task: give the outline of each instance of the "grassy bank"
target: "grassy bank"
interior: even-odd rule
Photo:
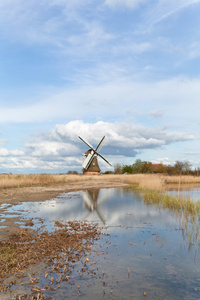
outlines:
[[[87,175],[78,175],[56,174],[31,174],[27,175],[11,174],[0,174],[0,188],[21,187],[39,185],[44,186],[42,185],[64,184],[76,182],[96,180],[113,181],[120,181],[125,182],[132,185],[136,185],[140,188],[160,191],[164,191],[169,184],[177,184],[181,185],[190,184],[200,184],[200,177],[187,175],[181,176],[172,176],[152,174],[144,174],[116,175]]]
[[[75,175],[45,174],[31,174],[27,175],[11,174],[4,174],[0,175],[0,188],[22,187],[33,186],[41,186],[48,185],[61,184],[65,184],[71,182],[81,181],[85,181],[89,179],[84,176],[80,175]]]

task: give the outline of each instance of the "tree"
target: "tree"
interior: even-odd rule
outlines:
[[[77,175],[79,173],[76,171],[68,171],[67,174],[69,175],[74,174],[72,175]]]
[[[192,166],[192,164],[187,160],[186,159],[183,163],[183,169],[186,174],[189,174],[191,170]]]
[[[117,174],[122,174],[122,167],[118,162],[114,167],[114,173]]]
[[[130,165],[123,165],[122,170],[123,175],[125,173],[127,173],[132,174],[133,172],[133,167]]]
[[[142,164],[142,166],[140,170],[141,173],[152,173],[152,163],[151,162],[143,161]]]
[[[132,164],[133,172],[134,173],[141,173],[141,170],[143,166],[143,163],[141,159],[137,159],[133,165]]]
[[[175,163],[174,167],[179,174],[182,174],[184,165],[185,164],[181,161],[177,160]]]
[[[182,161],[178,161],[178,159],[175,163],[174,167],[179,174],[185,173],[183,174],[189,174],[191,170],[192,165],[191,164],[188,160]]]

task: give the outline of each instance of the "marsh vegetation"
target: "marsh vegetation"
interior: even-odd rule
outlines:
[[[83,276],[83,273],[88,271],[88,264],[90,260],[91,247],[94,243],[94,240],[99,239],[101,232],[98,226],[94,224],[90,224],[86,222],[70,221],[64,224],[60,222],[56,221],[55,226],[56,228],[54,232],[49,232],[46,230],[42,232],[38,230],[32,230],[20,229],[17,234],[11,235],[7,241],[0,241],[0,294],[3,292],[10,291],[18,285],[17,279],[27,278],[20,284],[23,286],[31,285],[31,293],[29,292],[24,294],[23,299],[48,299],[44,294],[45,291],[55,291],[60,288],[61,281],[69,282],[69,285],[74,284],[71,273],[77,262],[81,265],[79,272],[80,276]],[[26,269],[31,265],[38,264],[42,262],[46,263],[46,270],[42,277],[32,277]],[[12,275],[16,275],[15,280],[10,280],[7,282],[6,278],[8,278]],[[19,299],[15,297],[11,299]],[[40,286],[38,286],[41,280]]]
[[[105,181],[119,181],[124,182],[130,184],[135,184],[142,188],[152,189],[159,190],[163,190],[170,184],[180,184],[178,185],[187,184],[200,184],[200,176],[188,175],[179,175],[171,176],[163,174],[114,174],[92,175],[80,175],[58,174],[29,174],[25,175],[17,174],[0,174],[0,189],[17,187],[40,186],[62,184],[66,185],[75,182],[84,182],[93,180],[94,181],[102,180]]]
[[[104,181],[111,182],[122,182],[128,184],[126,189],[106,189],[88,205],[88,196],[84,203],[84,192],[64,193],[60,198],[38,203],[20,204],[13,206],[2,206],[2,218],[6,218],[6,210],[8,215],[15,212],[22,216],[26,210],[31,214],[25,217],[33,221],[31,228],[21,229],[9,239],[1,242],[0,260],[1,268],[1,293],[17,288],[18,282],[10,281],[5,284],[4,279],[8,275],[26,276],[20,284],[29,291],[31,296],[23,299],[50,299],[68,291],[69,297],[76,296],[87,299],[87,287],[93,296],[97,294],[97,299],[102,299],[105,293],[120,299],[122,291],[127,298],[132,296],[133,286],[136,299],[144,298],[144,293],[155,299],[170,297],[175,294],[178,300],[177,286],[181,285],[185,286],[180,294],[188,300],[192,294],[194,299],[198,299],[199,295],[196,279],[199,275],[199,267],[198,248],[200,243],[199,234],[200,204],[189,196],[179,193],[184,186],[200,185],[200,177],[191,175],[171,176],[160,174],[117,174],[96,176],[36,174],[32,175],[0,175],[0,190],[33,186],[52,186],[61,185],[66,186],[75,182],[81,182],[82,188],[86,182]],[[99,228],[94,226],[94,222],[99,221],[102,225],[104,219],[106,228],[110,236],[104,245],[95,246],[93,242],[101,237]],[[47,267],[39,276],[26,274],[26,266],[46,261]],[[39,215],[42,220],[53,218],[45,224],[44,230],[40,232],[35,228]],[[45,230],[54,219],[56,231]],[[181,250],[179,242],[180,235],[183,240],[184,248],[188,245],[188,251]],[[169,191],[172,184],[178,191],[177,195],[171,195]],[[98,262],[89,258],[92,250],[98,257]],[[97,253],[97,249],[101,249],[103,256],[106,252],[107,260]],[[88,223],[75,222],[77,215],[79,220],[87,219]],[[192,261],[196,267],[187,274]],[[177,267],[173,268],[180,256],[181,261]],[[158,285],[160,290],[156,295]],[[74,287],[69,291],[70,286]],[[162,275],[157,277],[157,273]],[[184,269],[185,275],[182,275]]]

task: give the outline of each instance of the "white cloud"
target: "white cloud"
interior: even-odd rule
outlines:
[[[89,9],[91,17],[89,21],[82,11],[89,8],[93,1],[65,1],[51,1],[45,0],[39,1],[12,0],[0,3],[0,22],[2,34],[14,41],[19,41],[25,44],[51,45],[52,48],[47,51],[61,55],[82,55],[87,54],[98,47],[101,43],[101,48],[104,43],[112,38],[112,35],[106,32],[101,24],[95,16],[95,10]]]
[[[4,139],[0,139],[0,145],[5,145],[7,142],[8,141]]]
[[[131,55],[141,54],[147,52],[155,47],[154,45],[148,42],[139,43],[141,42],[136,43],[131,40],[127,40],[127,39],[122,42],[124,43],[120,43],[120,44],[113,47],[113,52],[115,55],[120,54],[118,55],[122,55],[133,54]]]
[[[114,123],[104,122],[100,121],[92,124],[77,120],[78,121],[72,121],[65,125],[57,125],[55,130],[53,132],[54,137],[58,136],[62,140],[69,140],[77,144],[78,138],[76,137],[80,136],[87,139],[89,142],[94,144],[93,146],[97,145],[100,139],[105,135],[107,136],[109,143],[110,147],[125,148],[143,149],[148,148],[160,147],[160,146],[176,142],[181,141],[193,140],[195,138],[192,134],[176,132],[170,132],[165,130],[159,129],[147,128],[143,126],[135,124],[118,123]]]
[[[67,156],[71,156],[73,153],[73,156],[79,153],[79,150],[75,145],[67,143],[62,142],[57,142],[45,140],[41,140],[34,143],[30,143],[26,145],[26,149],[30,152],[32,156],[37,157],[50,157],[55,159],[55,157],[62,158]]]
[[[7,156],[23,156],[24,154],[25,153],[21,150],[16,150],[18,149],[13,150],[9,150],[5,148],[0,148],[0,156],[4,157]]]
[[[145,2],[147,0],[106,0],[105,3],[106,5],[111,7],[124,6],[131,8],[135,8],[140,4]]]
[[[88,114],[88,110],[90,110],[90,116],[100,117],[103,116],[107,119],[115,117],[119,117],[123,119],[127,117],[127,111],[134,111],[138,113],[147,113],[150,111],[159,111],[161,106],[165,114],[168,118],[178,116],[180,122],[186,120],[191,114],[194,120],[199,120],[199,116],[200,104],[199,100],[200,92],[200,79],[176,78],[167,81],[149,82],[135,82],[130,79],[121,78],[114,81],[98,84],[98,82],[90,83],[80,86],[72,87],[62,91],[47,98],[40,102],[25,106],[13,107],[12,108],[0,107],[0,123],[9,122],[38,122],[52,120],[57,120],[58,118],[75,119],[84,119]]]
[[[4,148],[0,148],[0,156],[8,156],[9,155],[9,151],[8,150]]]
[[[155,111],[151,111],[149,114],[151,118],[156,119],[154,118],[159,118],[163,116],[163,111],[161,110],[153,110]]]
[[[157,158],[157,159],[152,161],[152,163],[156,164],[160,164],[161,163],[165,165],[172,165],[175,163],[173,162],[167,157],[163,157],[161,158]]]
[[[149,16],[149,20],[151,20],[152,24],[156,24],[166,19],[188,7],[192,5],[200,3],[200,0],[175,0],[177,1],[171,0],[158,0],[152,7],[151,11],[148,12]]]
[[[0,147],[1,168],[19,170],[41,170],[55,172],[64,172],[70,169],[76,169],[81,170],[82,160],[82,153],[88,150],[88,147],[77,137],[80,136],[84,138],[95,147],[104,135],[107,137],[107,141],[100,152],[104,155],[114,164],[118,162],[119,157],[135,157],[142,150],[161,148],[165,145],[176,143],[182,141],[188,141],[196,139],[193,135],[185,132],[172,132],[165,130],[156,128],[149,128],[136,124],[131,124],[120,122],[113,123],[100,121],[95,123],[87,123],[81,120],[77,120],[64,124],[55,125],[57,126],[49,132],[43,132],[31,137],[31,142],[27,143],[24,150],[8,150]]]

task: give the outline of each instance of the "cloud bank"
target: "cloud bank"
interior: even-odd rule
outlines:
[[[170,144],[187,141],[194,140],[195,136],[189,133],[183,132],[172,132],[162,129],[149,128],[135,124],[119,123],[121,122],[112,123],[100,121],[95,123],[87,123],[81,120],[77,120],[64,124],[59,124],[52,130],[48,132],[39,133],[31,138],[31,142],[27,143],[23,151],[15,150],[9,151],[4,148],[0,148],[1,165],[5,168],[30,170],[41,169],[55,172],[60,169],[65,172],[70,169],[77,169],[80,171],[82,163],[82,154],[88,150],[87,146],[77,137],[80,136],[89,141],[95,148],[105,134],[108,142],[102,147],[101,154],[109,156],[109,159],[114,166],[118,161],[119,157],[136,157],[142,150],[149,149],[161,148]]]

